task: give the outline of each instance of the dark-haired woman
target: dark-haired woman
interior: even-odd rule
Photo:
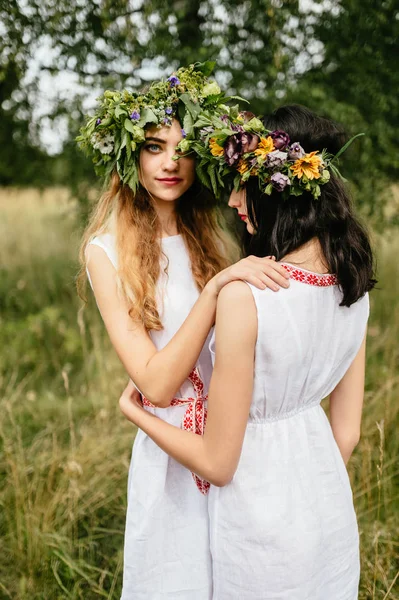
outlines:
[[[321,182],[319,198],[305,189],[304,194],[283,196],[277,189],[261,194],[255,177],[239,192],[232,192],[229,203],[245,221],[249,235],[248,250],[258,256],[273,254],[284,263],[292,278],[291,287],[276,295],[243,282],[230,283],[220,292],[217,308],[214,369],[210,386],[207,424],[203,438],[180,430],[150,415],[125,394],[121,399],[122,411],[177,461],[212,483],[209,504],[214,600],[356,600],[358,596],[359,568],[358,531],[349,480],[345,466],[359,438],[365,371],[365,336],[369,310],[368,292],[373,286],[371,252],[367,236],[353,214],[346,190],[332,172],[329,176],[313,171]],[[287,122],[287,111],[275,112],[267,126],[277,134],[283,129],[296,140],[299,149],[308,151],[301,163],[310,180],[319,137],[328,148],[336,144],[334,125],[299,107],[290,107],[294,123]],[[319,402],[330,395],[331,425]],[[258,146],[262,152],[272,141],[266,139]]]

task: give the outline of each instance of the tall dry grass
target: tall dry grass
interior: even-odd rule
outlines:
[[[74,288],[78,239],[74,208],[62,190],[48,190],[44,197],[33,191],[22,194],[3,189],[0,193],[0,341],[2,349],[0,360],[0,598],[19,600],[38,600],[120,598],[123,533],[126,505],[126,478],[134,430],[119,414],[117,398],[126,378],[110,346],[93,302],[82,313]],[[367,377],[362,439],[349,465],[361,537],[362,565],[360,600],[399,600],[399,477],[397,428],[399,424],[399,304],[399,265],[395,255],[399,252],[399,233],[394,231],[377,240],[380,288],[372,293],[372,310],[368,341]]]

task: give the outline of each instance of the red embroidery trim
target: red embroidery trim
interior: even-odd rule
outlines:
[[[182,429],[195,433],[199,435],[203,435],[207,417],[207,410],[204,404],[208,397],[203,395],[204,385],[200,377],[197,366],[189,373],[188,380],[192,383],[196,397],[194,398],[174,398],[171,403],[171,406],[177,406],[188,405],[182,420]],[[194,473],[191,474],[200,492],[205,495],[209,492],[210,483],[200,478]],[[157,408],[143,396],[142,402],[144,406]]]
[[[336,276],[331,274],[318,274],[295,267],[292,265],[281,263],[284,268],[290,273],[292,279],[307,284],[320,287],[325,287],[333,285],[337,285],[338,281]]]

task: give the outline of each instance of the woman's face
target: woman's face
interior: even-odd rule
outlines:
[[[233,189],[230,196],[228,204],[230,207],[236,209],[238,213],[238,215],[246,224],[247,231],[252,235],[254,234],[254,229],[248,219],[246,201],[245,189],[243,186],[238,193]]]
[[[174,119],[172,125],[159,128],[154,125],[146,130],[146,139],[140,153],[140,167],[139,180],[142,185],[156,201],[173,202],[183,195],[193,183],[195,178],[195,162],[192,156],[183,156],[178,160],[171,160],[177,154],[176,147],[182,138],[180,123]]]

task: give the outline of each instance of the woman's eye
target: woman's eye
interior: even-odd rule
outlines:
[[[152,153],[157,153],[161,151],[162,150],[160,146],[156,144],[149,144],[145,146],[145,149]]]

